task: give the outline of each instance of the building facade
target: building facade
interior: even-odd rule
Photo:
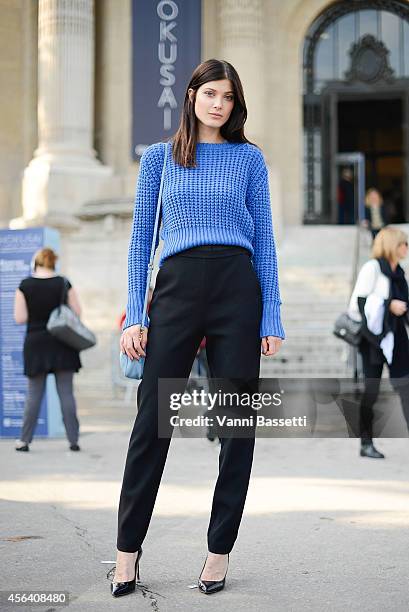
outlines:
[[[60,230],[62,238],[62,269],[74,280],[85,306],[86,318],[101,336],[101,350],[94,355],[95,380],[99,380],[111,334],[126,300],[126,257],[138,163],[132,159],[132,0],[0,0],[1,51],[0,56],[0,227],[19,228],[47,224]],[[396,0],[350,0],[333,2],[313,0],[201,0],[201,60],[216,57],[233,63],[241,78],[248,108],[247,137],[261,146],[269,167],[273,214],[277,236],[281,240],[288,225],[337,222],[337,154],[361,152],[365,157],[366,183],[389,193],[397,221],[408,221],[409,130],[409,2]]]

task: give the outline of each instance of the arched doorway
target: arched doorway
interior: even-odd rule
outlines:
[[[338,192],[339,168],[336,161],[337,155],[351,152],[363,154],[365,161],[365,183],[367,187],[376,187],[384,196],[388,223],[409,221],[408,193],[409,177],[409,6],[408,2],[389,0],[354,0],[334,3],[318,17],[310,27],[304,45],[304,181],[305,223],[338,223]]]

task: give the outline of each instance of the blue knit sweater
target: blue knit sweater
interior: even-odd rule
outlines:
[[[263,309],[260,331],[260,338],[269,335],[286,338],[280,316],[280,299],[276,252],[273,233],[267,170],[262,152],[256,146],[246,143],[197,143],[195,168],[185,168],[176,163],[171,154],[171,144],[169,144],[166,171],[164,182],[161,217],[163,221],[160,237],[164,242],[158,268],[167,257],[186,249],[203,244],[221,244],[242,246],[250,250],[253,265],[261,286]],[[128,301],[123,329],[132,325],[141,323],[147,276],[165,148],[165,143],[159,142],[149,146],[142,155],[136,190],[133,224],[128,256]],[[156,247],[160,241],[157,235]]]

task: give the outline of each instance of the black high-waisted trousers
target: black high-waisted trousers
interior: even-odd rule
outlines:
[[[365,338],[361,343],[359,349],[362,357],[362,361],[365,380],[365,386],[360,405],[360,427],[361,443],[366,444],[372,442],[374,413],[373,408],[378,398],[382,374],[385,361],[381,349],[372,348]],[[408,340],[406,330],[402,323],[400,329],[400,337],[395,336],[393,359],[389,369],[392,386],[397,392],[400,397],[401,404],[406,423],[409,432],[409,377],[407,373],[409,366],[407,358],[407,344]],[[372,361],[372,357],[377,357],[376,361]]]
[[[167,258],[159,270],[149,312],[150,320],[143,378],[138,387],[137,396],[138,410],[129,444],[119,504],[117,550],[136,553],[145,538],[151,518],[171,439],[158,436],[158,378],[188,378],[201,340],[206,336],[206,349],[211,378],[258,379],[260,370],[261,340],[259,334],[262,311],[261,288],[247,248],[226,245],[205,245],[183,251]],[[213,553],[226,554],[231,551],[237,536],[245,502],[252,465],[255,436],[244,438],[221,438],[219,461],[219,473],[215,488],[208,532],[208,550]]]

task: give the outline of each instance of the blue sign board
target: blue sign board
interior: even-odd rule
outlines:
[[[23,230],[0,230],[0,437],[18,437],[20,433],[27,390],[27,380],[23,373],[23,348],[26,329],[26,325],[17,325],[14,320],[14,297],[21,280],[31,274],[31,263],[34,253],[39,249],[47,246],[58,252],[59,244],[59,233],[49,228],[34,228]],[[59,436],[64,434],[59,400],[56,391],[54,376],[49,375],[37,425],[35,436]]]
[[[146,147],[155,142],[163,141],[175,133],[179,125],[185,93],[193,71],[201,61],[201,0],[132,0],[132,25],[133,81],[132,86],[133,100],[132,159],[138,159]]]

